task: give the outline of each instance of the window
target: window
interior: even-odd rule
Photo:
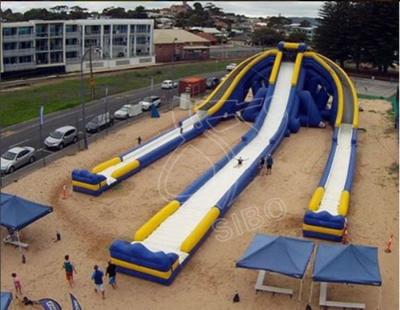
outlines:
[[[66,32],[77,32],[78,30],[78,25],[66,25]]]
[[[17,62],[17,57],[4,57],[4,59],[3,60],[5,65],[8,64],[16,64]]]
[[[6,42],[8,43],[3,43],[3,49],[6,50],[12,50],[16,49],[16,43],[12,42]]]
[[[78,43],[78,39],[76,38],[68,38],[70,39],[66,39],[66,45],[77,45]]]
[[[37,24],[36,27],[36,36],[43,37],[47,37],[48,35],[48,25],[46,24]]]
[[[62,43],[62,39],[51,39],[50,42],[50,49],[53,50],[61,50],[63,48]]]
[[[17,28],[3,28],[3,36],[11,36],[16,35],[17,31],[16,33]]]
[[[113,45],[121,45],[126,46],[127,44],[127,38],[125,37],[114,37],[113,40]]]
[[[104,31],[103,29],[104,33],[105,34],[109,34],[110,32],[110,25],[104,25]]]
[[[33,47],[32,41],[26,41],[22,42],[19,42],[19,49],[29,49]]]
[[[72,51],[70,52],[66,52],[66,58],[77,58],[78,56],[78,55],[77,51]]]
[[[53,63],[60,63],[64,60],[62,59],[63,53],[61,52],[51,52],[50,55],[50,62]]]
[[[48,53],[37,53],[36,56],[36,62],[38,65],[47,64],[49,63],[48,57]]]
[[[138,36],[136,39],[136,43],[139,44],[144,44],[148,43],[150,38],[146,36]]]
[[[140,25],[140,24],[136,26],[137,31],[135,32],[139,33],[143,33],[151,31],[150,30],[150,25],[142,25],[144,24]]]
[[[30,55],[28,56],[20,56],[19,59],[19,63],[31,63],[32,61],[32,56]]]
[[[61,36],[63,32],[62,24],[50,24],[50,35],[53,36]]]
[[[17,158],[21,158],[29,153],[29,150],[25,150],[21,151],[18,155]]]
[[[130,25],[131,29],[130,31],[131,33],[135,33],[135,25]]]
[[[85,34],[87,35],[96,34],[100,34],[100,26],[98,25],[89,25],[91,26],[86,26],[85,29]]]
[[[127,25],[114,25],[113,28],[113,33],[116,34],[120,34],[127,33]]]
[[[18,30],[18,34],[21,35],[31,35],[33,31],[33,27],[19,27]]]
[[[38,39],[40,40],[36,40],[36,51],[41,51],[48,50],[48,40],[46,39]]]

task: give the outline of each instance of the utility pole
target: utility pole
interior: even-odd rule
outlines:
[[[93,75],[92,58],[92,46],[90,46],[89,51],[89,55],[90,73],[90,79],[91,95],[91,99],[94,100],[95,100],[95,80]]]

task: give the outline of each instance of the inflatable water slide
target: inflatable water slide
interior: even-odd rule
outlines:
[[[274,152],[284,137],[296,132],[303,126],[314,127],[324,127],[327,122],[334,128],[332,147],[322,179],[310,202],[310,209],[304,217],[304,234],[310,236],[337,239],[336,232],[342,229],[348,209],[349,195],[355,164],[356,130],[358,121],[358,106],[354,88],[346,74],[334,63],[322,56],[308,50],[304,44],[288,43],[281,42],[274,54],[272,71],[262,70],[262,64],[253,70],[253,83],[258,83],[259,87],[252,101],[242,105],[239,110],[244,120],[254,122],[252,127],[232,150],[183,191],[176,199],[171,201],[135,232],[134,241],[116,240],[110,245],[110,253],[112,260],[118,267],[119,272],[169,285],[210,233],[214,224],[227,212],[236,198],[253,179],[257,175],[260,158]],[[233,106],[221,101],[222,110],[229,113]],[[236,158],[246,159],[239,167]]]
[[[90,171],[83,169],[75,169],[72,173],[72,182],[73,190],[79,192],[97,196],[106,190],[136,173],[156,160],[164,156],[181,145],[200,135],[205,131],[217,125],[220,121],[234,117],[235,113],[241,109],[250,88],[255,95],[261,87],[262,77],[268,75],[272,69],[273,57],[278,51],[270,50],[255,55],[247,59],[238,65],[196,109],[195,114],[179,123],[176,127],[169,130],[141,145],[133,148],[122,154],[96,166]],[[260,91],[257,100],[262,100],[264,93]]]

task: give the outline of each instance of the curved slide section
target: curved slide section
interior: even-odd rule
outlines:
[[[330,68],[326,71],[329,72],[338,86],[340,111],[337,118],[332,141],[332,145],[324,171],[318,187],[317,187],[309,204],[309,209],[304,216],[303,235],[309,237],[316,237],[336,241],[341,241],[347,221],[346,217],[348,213],[350,201],[350,192],[352,184],[355,167],[357,138],[358,116],[358,101],[354,86],[349,78],[343,70],[333,62],[326,58],[320,55],[310,54],[314,59],[323,66]]]
[[[266,73],[271,70],[272,63],[278,50],[270,50],[258,54],[240,63],[214,91],[208,96],[206,100],[197,107],[194,115],[180,122],[180,126],[167,131],[144,144],[140,146],[136,147],[121,155],[98,165],[90,171],[77,169],[72,172],[72,183],[74,191],[80,192],[96,196],[139,171],[156,160],[170,152],[184,143],[196,137],[215,125],[221,120],[234,113],[239,109],[251,85],[258,81],[260,73]]]
[[[252,129],[243,136],[241,142],[228,154],[207,171],[174,200],[168,204],[156,214],[135,233],[133,242],[118,240],[114,241],[110,247],[110,253],[113,261],[118,267],[118,271],[135,276],[169,285],[181,269],[211,231],[212,226],[218,218],[223,216],[232,204],[234,200],[252,180],[257,175],[260,158],[274,151],[288,132],[289,117],[297,99],[297,92],[304,81],[304,77],[299,79],[303,53],[297,49],[290,52],[297,58],[295,63],[286,60],[283,51],[278,52],[268,82],[268,93]],[[239,167],[236,160],[237,156],[245,159]]]

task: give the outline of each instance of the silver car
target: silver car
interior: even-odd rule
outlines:
[[[1,155],[0,163],[1,169],[1,173],[6,174],[11,173],[22,166],[35,161],[35,150],[33,147],[26,146],[22,147],[15,147],[8,150],[8,151]]]
[[[76,128],[72,126],[63,126],[65,127],[61,127],[50,133],[50,135],[45,139],[44,143],[48,148],[53,149],[57,149],[61,150],[62,149],[66,146],[71,143],[76,143],[78,140],[78,132]]]

